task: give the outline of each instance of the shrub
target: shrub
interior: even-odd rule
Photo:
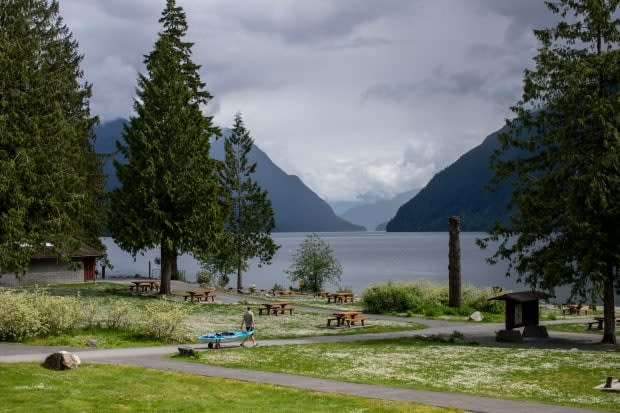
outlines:
[[[89,328],[97,326],[97,317],[100,312],[100,307],[92,301],[82,301],[81,306],[82,304],[82,310],[83,314],[82,319],[85,327]]]
[[[410,291],[400,287],[395,284],[389,283],[386,285],[379,285],[373,286],[364,291],[362,298],[366,311],[373,313],[398,312],[404,312],[416,307],[414,298]]]
[[[181,342],[187,339],[187,331],[185,322],[190,312],[189,308],[180,304],[171,302],[164,299],[157,299],[146,304],[139,314],[138,331],[148,337],[158,339],[169,342]]]
[[[0,290],[0,341],[19,341],[42,334],[46,332],[44,324],[41,321],[41,313],[34,304],[30,293],[5,290]]]
[[[491,288],[478,288],[471,286],[465,286],[462,290],[462,305],[458,308],[448,307],[448,284],[440,284],[425,280],[410,282],[378,284],[365,290],[362,296],[362,301],[367,311],[374,313],[384,313],[395,312],[411,314],[423,314],[430,317],[435,317],[441,315],[454,315],[467,316],[476,311],[491,313],[500,313],[503,309],[503,302],[489,301],[487,299],[495,295]]]
[[[106,327],[110,329],[121,330],[131,330],[134,325],[134,319],[139,310],[137,306],[133,305],[131,302],[124,300],[118,299],[113,301],[107,306],[106,317]]]
[[[273,287],[272,288],[273,291],[284,291],[284,287],[278,283],[274,283]]]
[[[41,315],[41,321],[45,327],[47,335],[55,335],[68,332],[72,330],[83,322],[83,311],[79,298],[66,296],[51,296],[47,294],[40,294],[36,293],[36,305]]]
[[[214,280],[214,275],[206,271],[199,271],[196,275],[196,282],[202,286],[211,286]]]

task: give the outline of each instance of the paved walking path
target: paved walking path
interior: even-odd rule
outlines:
[[[390,400],[409,401],[444,407],[457,407],[468,411],[505,413],[521,410],[545,413],[576,412],[597,412],[594,410],[580,409],[536,403],[480,397],[454,393],[446,393],[342,382],[304,376],[243,369],[236,369],[168,359],[164,355],[177,352],[179,345],[136,348],[110,349],[76,349],[40,346],[29,346],[11,343],[0,343],[0,362],[20,362],[24,361],[39,362],[52,352],[61,349],[72,351],[85,362],[120,364],[195,374],[306,389],[315,391],[339,393]],[[260,346],[316,343],[321,342],[334,342],[403,337],[425,334],[434,334],[452,331],[444,326],[414,331],[355,335],[347,336],[322,336],[292,339],[268,340],[261,340]],[[467,330],[466,336],[470,337],[476,334],[489,336],[495,326],[491,324],[458,324],[459,331]],[[245,351],[233,344],[229,344],[223,351]],[[542,339],[524,344],[528,346],[543,346]],[[581,338],[583,343],[593,343],[592,339]],[[563,334],[568,338],[577,338],[575,334]],[[205,348],[201,344],[193,348]],[[453,330],[458,326],[452,325]]]
[[[389,400],[409,401],[444,407],[454,407],[476,412],[512,413],[516,411],[532,411],[544,413],[577,412],[600,412],[595,410],[581,409],[511,400],[497,399],[460,394],[427,391],[343,382],[297,375],[221,367],[164,358],[164,355],[177,352],[179,345],[151,347],[115,349],[76,349],[54,346],[32,346],[10,343],[0,343],[0,362],[39,362],[52,352],[62,349],[74,352],[85,362],[123,364],[163,370],[176,371],[213,377],[218,377],[326,392],[338,393]],[[430,327],[425,330],[339,336],[323,336],[288,339],[260,340],[260,346],[301,344],[368,340],[440,334],[449,334],[456,330],[464,334],[468,340],[479,342],[484,345],[520,347],[578,348],[590,350],[609,348],[598,344],[600,337],[595,335],[553,332],[553,338],[548,340],[527,340],[522,343],[497,343],[494,339],[494,331],[503,328],[503,324],[487,323],[467,323],[432,320],[408,319],[413,322],[422,322]],[[235,297],[231,294],[217,294],[223,302],[231,302]],[[228,344],[223,351],[244,351],[235,344]],[[372,315],[373,318],[391,319],[391,317]],[[205,348],[205,345],[193,345],[194,348]]]

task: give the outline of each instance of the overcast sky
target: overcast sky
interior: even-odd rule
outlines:
[[[523,69],[531,65],[537,46],[531,29],[550,25],[555,19],[538,0],[177,0],[187,14],[189,25],[188,39],[194,42],[194,62],[202,65],[201,76],[214,98],[205,109],[221,127],[230,127],[235,112],[240,111],[258,146],[289,174],[296,174],[326,201],[351,200],[368,192],[385,196],[424,186],[432,176],[501,127],[520,95]],[[86,79],[93,84],[92,111],[104,121],[131,115],[138,73],[144,73],[143,56],[151,51],[160,28],[158,21],[166,0],[60,0],[61,13],[85,56],[83,64]]]

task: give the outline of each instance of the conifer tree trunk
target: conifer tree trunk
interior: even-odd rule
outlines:
[[[162,240],[160,252],[161,254],[161,271],[160,294],[162,295],[171,294],[171,276],[174,266],[176,266],[176,252],[172,251],[167,244],[166,240]]]
[[[616,344],[615,311],[614,282],[615,278],[615,268],[610,264],[608,264],[603,290],[604,314],[604,329],[602,343]]]
[[[460,240],[459,236],[460,230],[460,218],[457,216],[450,216],[448,222],[449,220],[449,307],[460,307],[461,303],[461,276],[460,253]]]

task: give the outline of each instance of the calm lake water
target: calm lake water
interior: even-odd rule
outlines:
[[[390,281],[406,281],[424,279],[445,283],[448,279],[448,233],[431,233],[340,232],[336,233],[320,233],[321,238],[330,244],[343,268],[341,286],[351,288],[358,294],[371,284]],[[479,287],[498,286],[515,291],[528,288],[504,276],[506,265],[500,264],[493,266],[486,263],[485,259],[492,253],[493,249],[481,250],[475,245],[476,238],[484,237],[485,233],[461,233],[461,260],[462,280],[464,284],[472,284]],[[275,242],[281,246],[273,260],[272,265],[259,268],[253,262],[248,272],[244,274],[244,287],[254,284],[259,288],[270,288],[277,282],[286,288],[292,284],[284,271],[291,266],[293,254],[305,237],[307,233],[274,233],[273,237]],[[149,260],[153,269],[153,275],[158,277],[158,269],[153,262],[159,254],[159,250],[150,250],[134,258],[120,249],[111,238],[104,238],[110,260],[114,268],[105,270],[107,276],[133,275],[137,274],[148,275]],[[178,262],[179,270],[184,271],[188,280],[195,280],[196,273],[200,270],[200,265],[190,254],[180,256]],[[236,279],[231,276],[231,285]]]

